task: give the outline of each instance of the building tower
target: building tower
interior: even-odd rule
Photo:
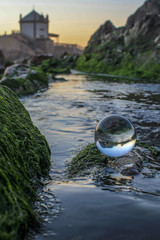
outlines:
[[[38,13],[34,10],[31,11],[31,12],[22,18],[22,16],[20,13],[20,21],[19,19],[20,27],[20,33],[25,36],[29,38],[34,40],[41,39],[47,39],[49,35],[48,33],[49,19],[47,14],[45,18],[43,15]]]

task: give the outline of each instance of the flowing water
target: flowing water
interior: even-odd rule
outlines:
[[[46,185],[43,191],[39,193],[41,199],[39,206],[44,221],[42,230],[34,236],[33,239],[44,240],[102,240],[106,239],[113,240],[160,240],[160,230],[159,226],[160,218],[160,163],[152,161],[144,161],[142,173],[132,179],[131,177],[117,178],[113,179],[108,177],[97,183],[89,177],[66,179],[64,173],[66,162],[71,160],[73,156],[88,143],[94,142],[94,133],[95,127],[100,120],[111,114],[120,114],[132,121],[137,131],[138,139],[160,148],[160,131],[159,127],[160,119],[159,108],[160,98],[160,84],[146,84],[136,83],[128,84],[105,81],[99,77],[80,75],[62,75],[69,81],[50,83],[49,89],[32,96],[21,99],[23,103],[29,112],[34,123],[46,137],[50,146],[52,153],[51,157],[52,165],[50,172],[51,179]]]

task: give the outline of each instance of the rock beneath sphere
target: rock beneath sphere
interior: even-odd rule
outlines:
[[[117,158],[117,159],[114,163],[117,170],[121,172],[122,175],[131,176],[139,174],[142,168],[142,158],[137,153],[133,151],[134,152],[130,152],[126,155],[119,158]]]

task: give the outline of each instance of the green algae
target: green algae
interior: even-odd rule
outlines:
[[[137,141],[136,145],[138,146],[149,150],[153,156],[158,157],[160,156],[160,151],[156,148],[154,146],[150,146],[147,144],[143,142]]]
[[[106,167],[108,163],[112,164],[114,162],[113,160],[114,158],[109,157],[101,153],[97,148],[95,143],[92,143],[83,148],[67,165],[66,171],[68,178],[73,178],[73,177],[90,175],[92,172],[93,167],[94,169],[96,168],[97,170],[102,169]],[[141,148],[140,155],[144,156],[142,157],[147,157],[146,153],[142,153],[145,151],[143,150],[148,150],[151,155],[152,156],[158,159],[158,158],[160,155],[160,151],[159,151],[155,148],[152,146],[150,146],[145,143],[138,141],[137,140],[136,146]]]
[[[0,153],[0,225],[0,239],[9,240],[25,239],[29,228],[37,225],[39,222],[38,218],[33,209],[32,205],[37,197],[36,192],[37,187],[41,184],[40,180],[41,176],[47,176],[50,165],[50,150],[47,142],[44,136],[42,136],[39,130],[34,126],[28,113],[18,99],[15,93],[5,86],[0,86]]]
[[[75,61],[77,58],[77,56],[75,55],[67,55],[60,59],[53,58],[45,59],[39,67],[41,70],[49,74],[52,74],[54,76],[61,73],[61,74],[66,73],[66,74],[70,73],[70,69],[74,67]]]
[[[116,76],[120,76],[115,80],[121,82],[125,82],[127,81],[126,77],[129,77],[128,80],[129,83],[133,80],[129,78],[137,78],[138,81],[152,82],[159,83],[160,79],[160,63],[153,59],[152,58],[152,51],[149,52],[149,51],[142,53],[137,56],[133,56],[130,52],[132,50],[128,50],[128,52],[123,52],[123,56],[119,56],[119,54],[118,53],[114,53],[114,49],[107,58],[103,53],[92,53],[88,54],[84,53],[76,60],[75,65],[75,69],[79,71],[82,71],[88,73],[101,73]]]
[[[93,167],[105,167],[108,162],[110,158],[104,155],[99,151],[94,143],[88,145],[77,154],[67,165],[67,173],[69,178],[71,178],[75,176],[79,176],[85,175],[89,173],[88,170],[89,170]]]
[[[29,66],[24,64],[23,66],[19,65],[14,71],[12,75],[7,75],[3,77],[0,83],[2,85],[4,85],[10,88],[19,96],[23,96],[33,94],[37,92],[39,90],[44,89],[48,87],[49,78],[52,77],[52,79],[57,79],[55,78],[56,74],[70,73],[70,69],[73,68],[73,67],[75,63],[75,59],[78,57],[75,55],[67,55],[60,59],[52,58],[50,58],[43,60],[41,64],[37,66],[33,65],[33,64]],[[28,68],[27,69],[26,73],[19,75],[18,72],[20,67],[24,68]]]
[[[63,73],[70,73],[69,67],[67,67],[67,66],[63,64],[63,62],[58,59],[53,58],[49,58],[49,59],[44,60],[41,65],[40,68],[43,72],[47,72],[48,74],[52,74],[53,76],[53,78],[56,74]]]
[[[12,89],[18,96],[22,96],[32,94],[36,92],[41,89],[47,88],[48,86],[48,78],[46,74],[42,71],[39,69],[35,69],[38,71],[33,71],[33,70],[29,72],[26,78],[16,77],[18,78],[12,77],[7,77],[0,83]]]

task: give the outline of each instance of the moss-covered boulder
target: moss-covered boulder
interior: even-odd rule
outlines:
[[[5,240],[16,240],[25,239],[27,233],[30,226],[33,227],[38,223],[38,218],[32,207],[34,202],[37,197],[36,190],[40,183],[40,178],[47,175],[50,165],[50,150],[45,137],[41,135],[40,131],[34,126],[28,113],[17,97],[15,93],[5,86],[0,86],[0,239]]]
[[[13,90],[14,91],[15,91],[18,96],[33,94],[39,90],[44,89],[48,87],[48,78],[46,74],[39,68],[34,69],[29,66],[30,65],[24,64],[14,64],[14,65],[7,67],[4,73],[4,75],[0,82],[3,85],[7,86]]]
[[[41,70],[49,74],[52,74],[53,78],[56,74],[65,73],[70,73],[70,69],[74,67],[75,61],[77,59],[77,55],[66,55],[60,59],[54,58],[49,58],[43,61],[41,65],[39,66]]]
[[[111,171],[112,168],[112,173],[118,172],[122,175],[126,176],[130,176],[137,175],[141,170],[143,166],[143,159],[154,159],[158,161],[160,161],[159,156],[160,158],[160,153],[158,150],[143,143],[138,142],[135,148],[130,152],[126,155],[119,158],[111,158],[101,153],[97,148],[95,144],[90,144],[80,151],[67,165],[67,174],[68,178],[73,178],[73,177],[90,175],[90,174],[96,178],[97,173],[102,172],[105,168],[105,173]]]

